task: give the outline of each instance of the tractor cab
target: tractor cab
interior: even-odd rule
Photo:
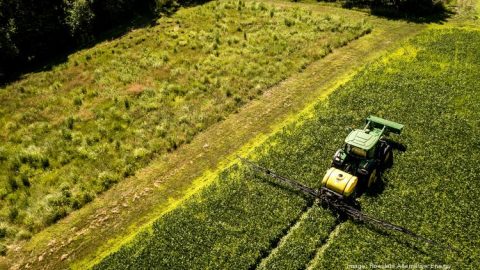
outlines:
[[[377,143],[380,139],[383,133],[383,130],[377,129],[370,130],[367,126],[364,130],[358,129],[354,130],[346,137],[345,142],[344,151],[349,155],[361,158],[373,158],[375,154]]]
[[[350,132],[350,133],[346,138],[344,148],[338,150],[333,159],[333,165],[337,165],[340,168],[347,159],[352,159],[369,160],[382,159],[382,155],[387,154],[388,150],[391,150],[386,139],[390,133],[400,134],[403,128],[403,125],[374,116],[371,116],[366,119],[366,126],[362,129],[356,129]]]
[[[366,126],[362,129],[355,129],[346,137],[344,147],[336,152],[333,158],[331,171],[325,176],[322,185],[337,192],[343,196],[350,196],[356,188],[358,182],[363,188],[368,188],[376,181],[378,172],[390,166],[393,162],[393,148],[389,139],[387,138],[390,133],[400,134],[403,128],[403,125],[374,116],[369,116],[366,120]]]

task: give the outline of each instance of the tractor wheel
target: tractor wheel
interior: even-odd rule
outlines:
[[[390,168],[393,164],[393,152],[391,147],[387,147],[385,150],[384,154],[383,152],[382,166],[385,170],[385,168]]]
[[[377,178],[377,170],[375,169],[373,169],[367,177],[368,182],[367,183],[367,187],[369,188],[376,182]]]

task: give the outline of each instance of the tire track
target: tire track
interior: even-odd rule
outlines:
[[[322,258],[325,252],[336,238],[339,234],[343,226],[344,222],[339,222],[338,219],[336,224],[333,228],[325,242],[321,245],[319,247],[315,255],[309,263],[307,264],[305,269],[310,270],[317,269],[316,267],[318,263]]]
[[[290,233],[300,226],[301,222],[306,218],[313,207],[314,204],[313,201],[308,203],[306,207],[300,212],[296,219],[295,219],[286,227],[282,231],[282,232],[273,239],[272,239],[270,247],[266,250],[262,251],[260,255],[257,259],[254,264],[249,267],[249,270],[262,269],[261,266],[271,255],[275,253],[275,252],[284,242],[288,240],[288,236],[292,234]]]
[[[277,267],[282,266],[283,257],[278,257],[278,253],[284,252],[286,251],[281,249],[289,249],[288,245],[289,241],[298,241],[299,235],[295,235],[299,229],[300,230],[305,229],[309,231],[308,227],[313,225],[306,220],[309,218],[317,218],[319,217],[314,215],[315,207],[320,207],[319,205],[313,204],[305,208],[305,209],[297,219],[286,229],[286,233],[282,234],[280,238],[275,238],[275,245],[272,245],[270,249],[264,252],[249,269],[260,269],[258,270],[274,269]],[[339,226],[343,223],[339,218],[335,218],[332,225],[325,227],[325,236],[320,235],[313,235],[312,237],[318,236],[318,239],[314,240],[314,248],[310,251],[307,250],[308,254],[308,258],[297,258],[298,260],[303,261],[303,265],[297,265],[291,267],[301,267],[298,269],[306,269],[319,255],[319,250],[323,250],[327,248],[333,240],[334,236],[338,235]],[[334,214],[329,211],[325,211],[330,215]],[[303,243],[308,246],[310,243]],[[308,242],[308,238],[304,240]],[[301,231],[299,236],[302,236]]]

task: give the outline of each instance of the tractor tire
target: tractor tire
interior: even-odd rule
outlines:
[[[390,168],[393,164],[393,152],[391,147],[386,147],[382,156],[382,165],[383,169]]]
[[[358,187],[359,189],[359,194],[361,194],[367,191],[376,181],[378,177],[377,173],[377,169],[376,166],[372,166],[367,170],[359,170],[357,173],[360,182]]]
[[[368,188],[372,187],[375,183],[378,177],[377,174],[377,169],[373,169],[367,176],[366,178],[367,182],[367,188]]]

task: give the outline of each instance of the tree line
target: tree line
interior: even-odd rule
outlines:
[[[41,63],[73,48],[77,48],[92,43],[100,35],[108,30],[132,20],[135,16],[144,15],[153,15],[159,12],[168,12],[179,5],[173,0],[40,0],[0,0],[0,82],[12,74],[23,70],[27,67]]]

